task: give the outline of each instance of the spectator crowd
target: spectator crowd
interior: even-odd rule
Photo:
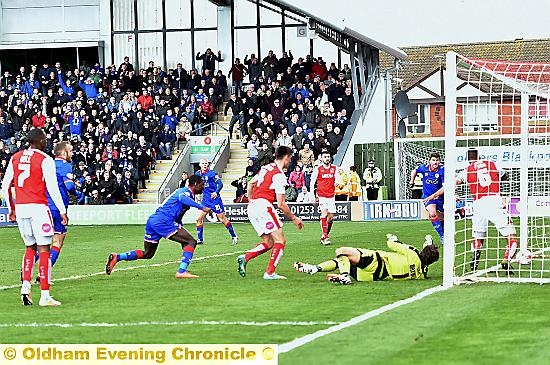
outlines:
[[[292,164],[288,172],[289,184],[298,193],[309,186],[303,175],[312,169],[319,154],[325,150],[335,154],[350,123],[349,119],[355,108],[349,67],[338,69],[333,62],[328,69],[322,58],[301,57],[295,62],[291,52],[284,52],[279,59],[271,50],[263,59],[247,54],[242,64],[237,57],[225,77],[223,70],[216,70],[217,62],[222,61],[222,55],[207,49],[203,54],[197,53],[198,69],[185,70],[180,63],[174,70],[163,70],[150,61],[147,68],[135,69],[127,56],[120,65],[102,67],[99,63],[89,66],[84,62],[76,69],[67,69],[59,62],[4,71],[0,78],[0,172],[2,176],[12,154],[28,146],[27,133],[34,128],[42,128],[48,136],[47,153],[51,153],[56,142],[70,141],[75,152],[72,159],[75,181],[80,192],[78,204],[100,204],[131,203],[137,196],[138,188],[144,188],[157,159],[170,159],[174,148],[191,135],[203,135],[208,133],[216,112],[221,111],[222,102],[227,101],[223,113],[231,111],[230,134],[238,133],[250,159],[246,172],[247,177],[254,175],[262,165],[272,162],[275,148],[282,145],[293,147],[295,151]],[[232,87],[227,86],[231,77]]]

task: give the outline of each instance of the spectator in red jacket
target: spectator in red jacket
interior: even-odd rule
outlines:
[[[107,143],[106,148],[103,153],[101,158],[102,162],[105,162],[109,160],[111,161],[115,161],[118,160],[118,151],[113,149],[113,147],[112,143]]]
[[[323,57],[319,57],[317,61],[312,67],[310,76],[314,80],[315,76],[319,76],[321,81],[327,80],[328,70],[325,63],[322,58]]]
[[[143,91],[143,95],[139,96],[137,100],[142,106],[143,111],[144,110],[146,110],[150,107],[149,106],[153,105],[153,98],[149,95],[148,91],[144,89]]]
[[[304,186],[305,182],[305,177],[300,165],[296,165],[294,171],[291,172],[288,181],[289,185],[295,187],[296,189],[297,190],[301,190],[302,186]]]
[[[38,128],[43,129],[45,125],[46,121],[46,117],[43,115],[42,114],[41,110],[38,110],[36,114],[31,118],[32,124],[35,128]]]
[[[201,105],[203,110],[207,115],[211,119],[214,114],[215,110],[215,106],[214,105],[207,96],[204,96],[203,102]]]

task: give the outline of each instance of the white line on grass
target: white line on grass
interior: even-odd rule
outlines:
[[[141,322],[119,323],[77,323],[73,324],[69,323],[22,323],[0,324],[0,328],[17,327],[57,327],[64,328],[87,327],[124,327],[147,326],[171,326],[194,325],[200,325],[223,326],[229,325],[238,326],[256,326],[260,327],[271,326],[305,326],[328,325],[334,325],[339,322],[323,321],[316,322],[314,321],[301,321],[296,322],[288,321],[273,321],[263,322],[241,321],[181,321],[179,322]]]
[[[181,262],[179,261],[171,261],[162,263],[152,264],[148,264],[132,266],[118,269],[114,270],[114,272],[119,271],[125,271],[138,269],[142,268],[157,267],[169,265]],[[104,270],[100,272],[92,273],[93,274],[77,275],[60,278],[54,278],[55,283],[56,282],[60,281],[75,280],[97,276],[102,275],[106,275]],[[219,254],[193,258],[193,262],[200,261],[213,258],[221,257],[244,253],[246,251],[238,251],[234,252]],[[12,285],[0,286],[0,291],[9,289],[18,288],[22,285],[20,284]]]
[[[283,344],[279,346],[278,351],[280,353],[285,353],[302,346],[319,338],[355,325],[374,317],[399,307],[422,299],[434,293],[447,289],[447,287],[437,286],[425,290],[413,296],[384,306],[368,312],[336,325],[304,336]]]

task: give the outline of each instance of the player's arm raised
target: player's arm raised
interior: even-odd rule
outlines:
[[[286,178],[284,174],[280,173],[273,177],[273,184],[275,191],[277,202],[278,207],[288,219],[290,219],[296,227],[300,230],[303,228],[303,223],[301,219],[292,213],[286,202],[285,198],[285,194]]]
[[[10,158],[4,177],[2,184],[2,193],[5,198],[7,205],[9,214],[9,218],[10,222],[14,222],[16,220],[15,211],[13,204],[13,201],[11,191],[12,184],[14,175],[13,170],[13,166],[12,161]]]
[[[50,158],[45,158],[42,162],[42,169],[45,183],[49,194],[52,200],[57,208],[61,214],[62,220],[62,225],[67,225],[69,220],[67,215],[66,210],[59,188],[57,181],[56,169],[54,160]]]
[[[387,244],[388,248],[395,252],[403,254],[407,254],[410,250],[409,245],[404,244],[398,241],[398,237],[392,234],[388,234],[386,235],[387,239]]]

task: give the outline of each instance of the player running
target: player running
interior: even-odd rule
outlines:
[[[38,251],[38,266],[40,278],[41,295],[39,303],[40,306],[58,306],[62,304],[50,295],[50,247],[54,231],[46,193],[46,189],[50,194],[51,198],[60,213],[62,225],[69,224],[65,206],[57,183],[55,165],[54,160],[43,152],[46,145],[46,136],[41,129],[33,129],[28,134],[29,148],[14,154],[7,167],[2,185],[4,195],[9,202],[8,207],[10,221],[17,221],[20,233],[26,247],[22,267],[22,276],[21,299],[24,306],[32,305],[31,286],[31,281],[36,252]],[[15,188],[15,206],[12,198],[11,191],[12,183]]]
[[[293,265],[298,272],[308,273],[312,275],[319,272],[331,272],[338,269],[341,274],[328,274],[327,279],[332,282],[347,285],[352,284],[352,278],[358,281],[403,280],[419,280],[427,278],[428,266],[439,259],[439,251],[433,244],[431,236],[427,234],[423,248],[420,252],[414,247],[401,243],[395,235],[387,234],[387,247],[394,252],[347,247],[336,248],[336,258],[314,265],[298,262]]]
[[[256,176],[249,182],[247,190],[250,201],[248,205],[248,217],[254,228],[263,241],[244,255],[238,256],[238,270],[241,277],[246,277],[246,266],[248,261],[272,249],[268,266],[262,278],[268,280],[274,280],[285,279],[287,278],[274,272],[282,257],[286,241],[283,230],[283,225],[272,203],[276,200],[278,208],[287,216],[300,231],[303,227],[303,221],[291,212],[285,200],[285,194],[286,178],[282,170],[288,167],[294,150],[286,146],[279,146],[275,153],[275,162],[262,167]]]
[[[481,248],[487,233],[488,225],[488,220],[493,223],[500,234],[507,237],[508,243],[505,250],[504,257],[501,267],[511,274],[511,268],[510,262],[516,252],[518,245],[515,228],[508,215],[500,193],[500,180],[505,177],[505,172],[497,168],[494,162],[486,160],[478,160],[478,152],[476,149],[469,149],[467,155],[470,165],[458,175],[456,183],[459,184],[467,183],[474,198],[473,206],[472,229],[473,240],[471,245],[472,255],[472,259],[470,263],[470,267],[472,271],[477,270],[481,254]]]
[[[207,213],[211,212],[210,208],[205,207],[194,200],[195,195],[203,193],[204,185],[204,181],[200,176],[194,175],[189,178],[189,186],[185,188],[179,188],[167,198],[161,206],[148,218],[145,229],[144,246],[144,250],[135,250],[120,254],[114,253],[110,254],[105,267],[107,276],[112,273],[115,266],[119,261],[130,261],[142,259],[150,259],[155,255],[160,239],[165,238],[180,243],[183,249],[181,262],[175,277],[178,278],[198,278],[199,276],[189,273],[187,269],[192,259],[197,242],[182,225],[182,219],[185,213],[192,207],[199,209]]]
[[[59,142],[54,147],[56,175],[57,179],[57,184],[62,197],[65,209],[68,209],[69,203],[69,193],[78,197],[79,193],[76,189],[73,179],[72,167],[71,163],[73,154],[73,148],[71,144],[67,142]],[[50,251],[50,256],[51,266],[54,266],[58,258],[67,233],[67,225],[62,224],[62,219],[60,211],[57,208],[48,191],[47,194],[48,204],[52,217],[54,232],[52,245]]]
[[[425,208],[428,212],[431,223],[443,242],[444,238],[443,217],[444,208],[443,189],[442,189],[444,181],[444,167],[440,163],[440,154],[437,152],[432,152],[428,164],[419,165],[416,169],[411,172],[409,185],[413,188],[415,179],[417,174],[422,174],[422,189]]]
[[[314,169],[311,177],[310,190],[312,192],[316,191],[316,199],[321,209],[320,221],[322,230],[322,235],[319,242],[324,245],[330,245],[329,235],[332,227],[334,214],[336,214],[335,193],[337,166],[331,163],[331,154],[327,151],[323,151],[320,156],[322,164]],[[315,185],[317,185],[317,189],[315,191]]]
[[[224,206],[221,198],[219,194],[223,187],[222,181],[215,171],[209,169],[209,162],[205,159],[201,159],[199,164],[200,168],[196,173],[196,175],[201,176],[204,181],[204,191],[201,204],[206,207],[210,208],[227,229],[232,239],[233,244],[238,244],[238,237],[236,234],[230,221],[226,218]],[[207,214],[203,211],[199,215],[196,222],[198,240],[198,244],[204,244],[203,235],[204,230],[203,221]]]

